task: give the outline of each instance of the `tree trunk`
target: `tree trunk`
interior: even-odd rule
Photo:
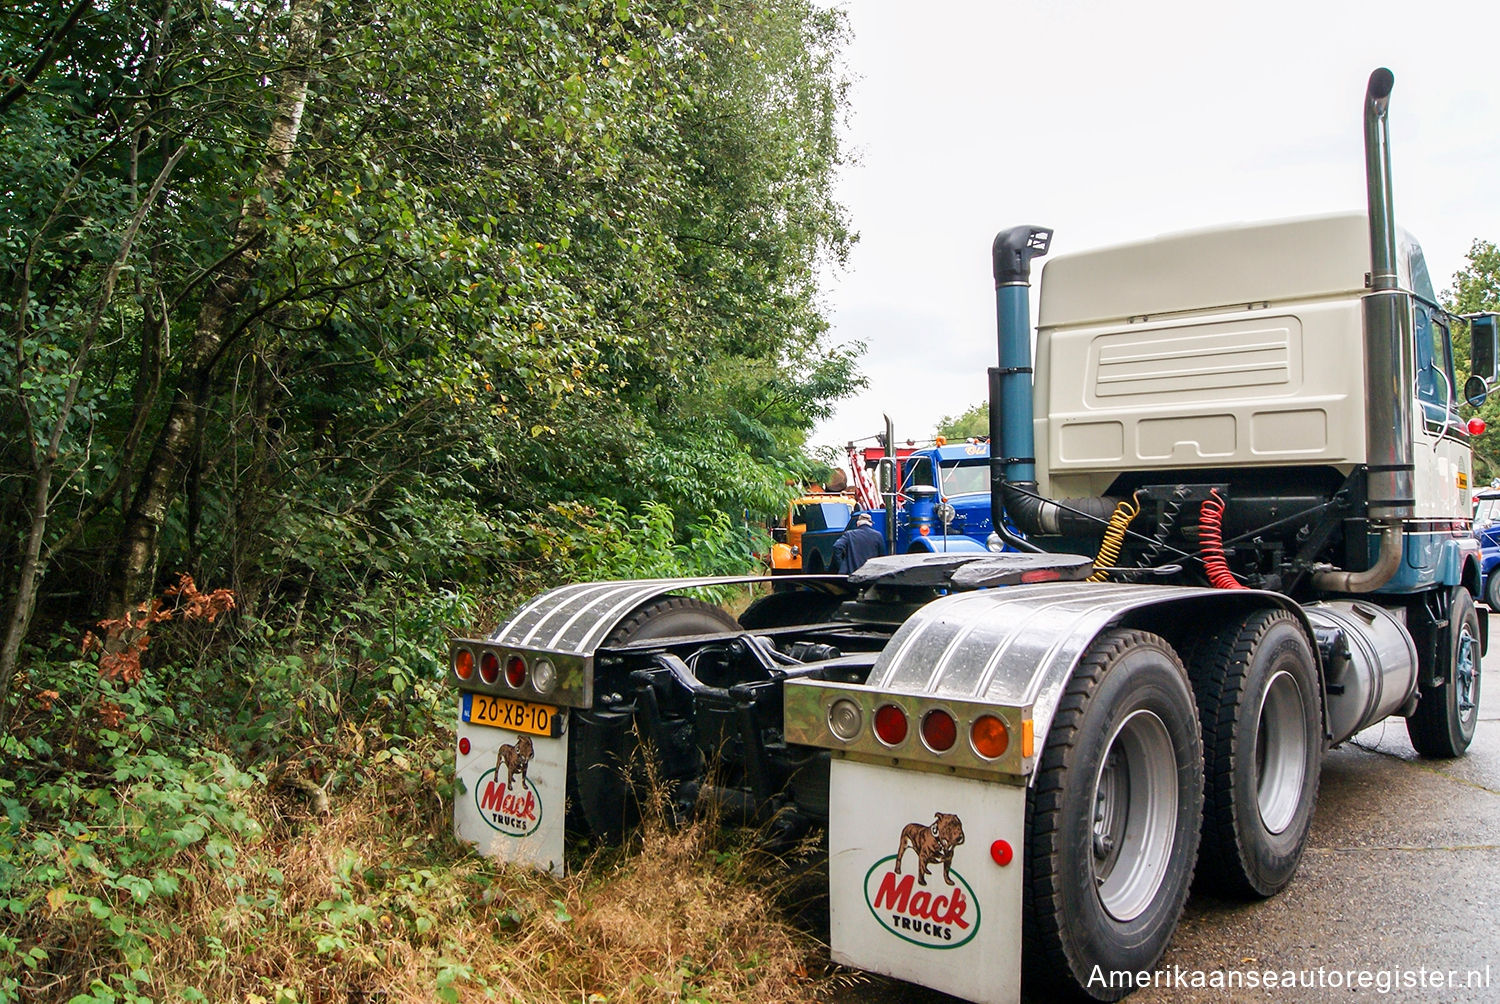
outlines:
[[[48,561],[43,554],[53,481],[63,437],[79,390],[84,370],[120,273],[128,260],[137,234],[145,217],[186,148],[181,146],[164,164],[146,197],[134,211],[124,231],[118,253],[106,272],[100,292],[81,337],[77,353],[72,363],[73,371],[44,448],[37,452],[33,446],[33,471],[30,523],[21,556],[17,585],[0,648],[0,734],[8,728],[10,708],[9,689],[35,607],[38,589]],[[27,436],[33,435],[28,423]]]
[[[266,240],[267,206],[261,192],[277,188],[283,180],[297,141],[317,51],[321,6],[318,0],[291,0],[287,57],[262,164],[254,187],[255,195],[243,204],[231,246],[239,250],[226,260],[213,282],[206,289],[168,415],[157,438],[126,513],[107,587],[106,616],[117,617],[153,593],[161,529],[168,509],[181,489],[191,452],[199,436],[213,370],[233,329],[234,311],[241,306]]]

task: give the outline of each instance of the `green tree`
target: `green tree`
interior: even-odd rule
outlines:
[[[1457,315],[1500,310],[1500,250],[1492,243],[1476,239],[1468,252],[1465,265],[1456,273],[1453,285],[1444,298],[1444,307]],[[1500,409],[1500,388],[1494,388],[1489,400],[1476,412],[1487,424],[1487,431],[1472,441],[1475,465],[1474,478],[1476,485],[1484,485],[1500,475]],[[1467,370],[1469,342],[1467,329],[1462,325],[1454,332],[1458,368],[1461,374]]]
[[[951,440],[962,440],[974,437],[988,437],[990,432],[989,427],[989,402],[979,402],[956,416],[945,416],[939,422],[935,435],[943,436]]]
[[[345,9],[298,0],[200,6],[96,0],[61,9],[33,0],[0,24],[0,56],[11,81],[0,100],[0,321],[11,349],[0,355],[0,554],[6,627],[0,693],[41,603],[56,616],[118,612],[157,590],[162,571],[191,570],[205,583],[233,585],[250,614],[471,576],[505,577],[533,552],[539,525],[571,519],[558,502],[668,506],[680,528],[713,511],[766,507],[807,471],[805,437],[833,400],[858,388],[857,346],[827,346],[815,279],[854,239],[831,192],[845,92],[842,16],[804,1],[558,0],[368,3]]]

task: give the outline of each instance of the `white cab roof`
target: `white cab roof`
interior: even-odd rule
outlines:
[[[1364,294],[1370,263],[1368,218],[1362,212],[1250,224],[1240,224],[1161,236],[1138,242],[1060,256],[1045,263],[1041,284],[1039,324],[1044,327],[1103,322],[1211,309],[1238,304],[1281,302]],[[1401,287],[1432,299],[1431,283],[1417,242],[1402,231],[1398,256]]]

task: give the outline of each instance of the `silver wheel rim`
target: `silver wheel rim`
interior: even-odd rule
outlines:
[[[1308,751],[1308,738],[1305,732],[1305,706],[1295,679],[1286,671],[1277,671],[1268,683],[1257,720],[1255,759],[1255,788],[1262,825],[1272,834],[1280,834],[1290,825],[1300,806]]]
[[[1170,735],[1161,718],[1149,710],[1138,710],[1123,720],[1111,736],[1095,782],[1091,858],[1096,890],[1102,906],[1116,921],[1129,922],[1142,914],[1153,902],[1167,872],[1174,841],[1177,810],[1176,760]]]
[[[1457,711],[1461,729],[1467,734],[1473,727],[1477,709],[1476,697],[1480,670],[1476,642],[1466,620],[1462,626],[1455,655],[1455,674]]]

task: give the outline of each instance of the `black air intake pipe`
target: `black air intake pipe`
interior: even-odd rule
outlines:
[[[1039,497],[1036,478],[1033,424],[1034,398],[1032,381],[1029,285],[1031,259],[1045,256],[1050,245],[1051,229],[1023,225],[997,234],[992,247],[993,268],[996,290],[999,367],[990,369],[991,503],[996,533],[1015,549],[1035,551],[1041,548],[1017,537],[1004,526],[1006,517],[1027,534],[1098,538],[1116,503],[1114,499],[1091,497],[1055,501]]]

